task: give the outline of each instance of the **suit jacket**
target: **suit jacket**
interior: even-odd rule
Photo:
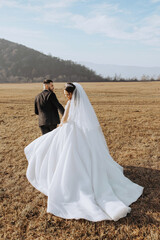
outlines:
[[[63,116],[64,110],[64,109],[62,105],[59,102],[54,92],[47,90],[45,90],[43,91],[35,97],[35,114],[39,115],[39,126],[50,125],[59,124],[60,122],[59,113],[58,115],[58,110],[60,111]]]

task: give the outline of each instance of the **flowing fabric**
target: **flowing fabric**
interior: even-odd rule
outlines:
[[[124,176],[122,167],[112,159],[110,154],[102,131],[96,115],[92,106],[85,92],[80,84],[74,83],[76,87],[70,103],[69,117],[67,123],[46,134],[39,137],[29,144],[24,150],[28,162],[28,166],[26,174],[28,181],[39,191],[48,196],[47,211],[57,216],[67,219],[78,219],[83,218],[91,221],[112,220],[116,221],[125,216],[131,211],[129,205],[137,200],[143,192],[143,187],[134,183]]]

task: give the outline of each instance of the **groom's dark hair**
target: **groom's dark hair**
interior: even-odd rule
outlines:
[[[48,83],[53,82],[53,80],[47,79],[46,78],[43,82],[43,84],[50,84]]]

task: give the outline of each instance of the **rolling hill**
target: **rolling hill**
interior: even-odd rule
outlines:
[[[13,42],[4,39],[0,39],[0,83],[10,82],[41,82],[45,78],[50,78],[57,82],[70,81],[78,81],[82,82],[93,81],[104,81],[103,77],[99,76],[95,72],[80,64],[77,64],[73,62],[60,59],[59,58],[44,54],[35,50]]]

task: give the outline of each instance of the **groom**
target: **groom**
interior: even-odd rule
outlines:
[[[63,116],[64,112],[64,109],[62,105],[59,102],[54,92],[53,93],[54,89],[53,81],[49,79],[45,79],[43,83],[44,85],[44,89],[41,93],[36,96],[35,101],[35,114],[39,115],[39,126],[43,135],[55,129],[60,122],[58,111],[58,109]]]

